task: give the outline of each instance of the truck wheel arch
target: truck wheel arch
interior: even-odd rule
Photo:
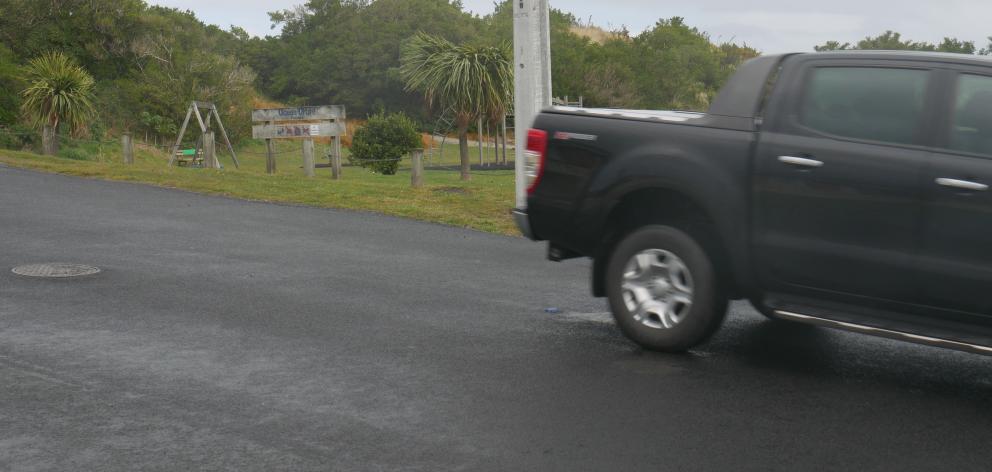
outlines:
[[[711,213],[700,201],[685,192],[664,186],[651,185],[629,190],[616,200],[616,204],[609,209],[604,232],[593,258],[592,289],[594,296],[601,297],[606,295],[605,276],[609,258],[617,244],[628,234],[643,226],[660,224],[679,228],[696,238],[711,255],[719,267],[719,272],[726,283],[730,294],[737,298],[737,292],[733,262],[721,231]]]

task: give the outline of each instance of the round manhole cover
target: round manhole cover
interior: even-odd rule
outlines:
[[[13,273],[24,276],[33,277],[56,278],[64,278],[82,276],[95,274],[100,272],[99,268],[91,266],[78,264],[58,263],[50,263],[46,264],[35,264],[19,266],[12,269]]]

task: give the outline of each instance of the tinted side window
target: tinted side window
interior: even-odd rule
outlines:
[[[983,76],[971,75],[961,75],[958,82],[957,95],[950,144],[952,150],[992,155],[992,78]]]
[[[841,67],[822,67],[814,69],[808,81],[800,113],[800,120],[803,125],[821,132],[843,137],[904,144],[913,144],[923,116],[929,71],[908,69]]]

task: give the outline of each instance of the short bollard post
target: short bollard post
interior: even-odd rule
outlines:
[[[411,151],[412,162],[411,181],[411,186],[414,188],[421,188],[423,185],[423,165],[424,149],[415,149]]]
[[[122,146],[123,154],[123,164],[130,165],[134,163],[133,146],[132,135],[129,133],[123,133],[121,137]]]

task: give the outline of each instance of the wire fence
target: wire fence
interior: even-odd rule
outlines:
[[[256,156],[268,156],[268,152],[257,152],[245,150],[240,150],[239,154],[251,155]],[[276,155],[281,155],[297,153],[302,153],[302,150],[284,150],[282,151],[275,151],[271,154]]]
[[[474,176],[497,177],[515,175],[513,160],[507,164],[501,164],[497,161],[481,164],[475,163],[471,165],[468,174]],[[400,158],[359,160],[351,156],[342,156],[342,167],[360,168],[369,164],[397,162],[400,170],[409,171],[413,166],[412,158],[408,155]],[[5,128],[0,128],[0,137],[4,136],[21,138],[19,143],[22,148],[31,148],[36,151],[42,142],[41,133],[36,131],[22,131]],[[120,140],[83,138],[62,134],[56,135],[60,143],[69,146],[92,145],[109,148],[122,145]],[[282,149],[275,149],[271,155],[284,159],[288,156],[295,155],[302,157],[302,150],[296,142],[290,147],[288,142],[278,146]],[[424,172],[461,172],[461,164],[447,165],[433,164],[425,159],[422,163]],[[159,151],[167,155],[173,151],[175,144],[158,144],[135,140],[131,142],[136,147]],[[330,160],[335,149],[332,144],[319,144],[315,149],[315,155],[322,156],[324,160]],[[241,155],[265,158],[269,155],[268,151],[262,150],[240,149],[235,152]],[[217,151],[227,154],[226,146],[218,146]],[[0,149],[6,144],[0,139]]]

